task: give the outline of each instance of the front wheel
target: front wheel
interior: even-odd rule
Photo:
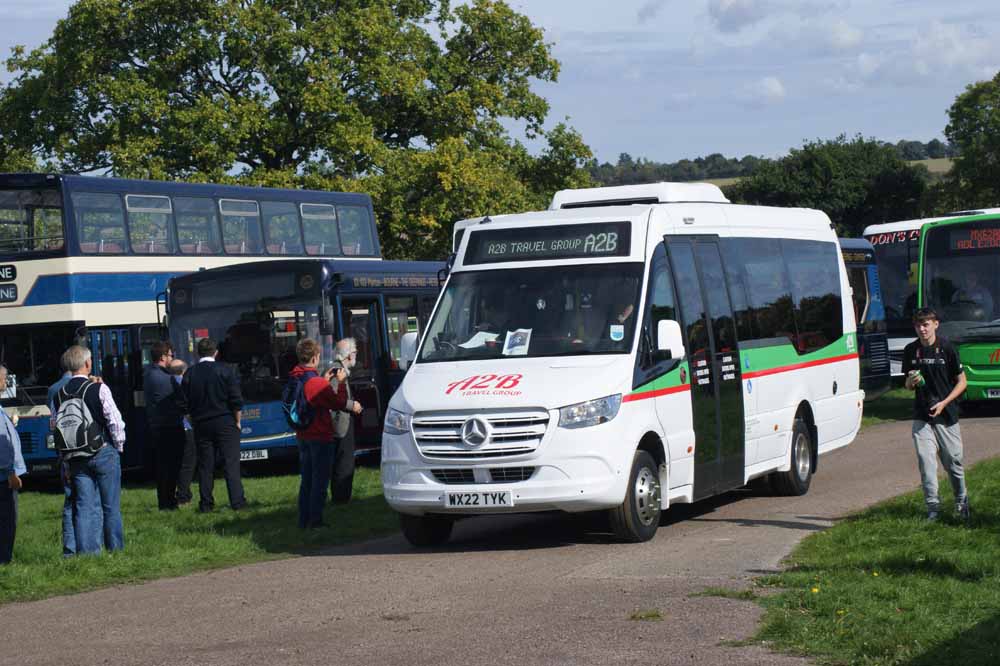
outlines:
[[[640,450],[635,453],[625,498],[621,505],[609,510],[609,516],[612,529],[619,539],[631,542],[644,542],[652,539],[658,529],[661,513],[661,490],[657,465],[654,459],[648,452]]]
[[[449,540],[455,520],[447,518],[428,516],[414,516],[400,513],[400,524],[402,532],[409,543],[416,547],[429,547],[441,545]]]
[[[784,496],[800,496],[807,493],[811,484],[812,470],[813,445],[809,431],[805,421],[800,418],[796,418],[793,427],[791,450],[791,468],[786,472],[772,472],[772,484],[776,494]]]

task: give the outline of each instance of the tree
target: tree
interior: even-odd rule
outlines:
[[[500,0],[479,0],[452,8],[450,0],[78,0],[42,47],[30,52],[18,48],[7,63],[15,78],[0,92],[0,134],[3,144],[67,171],[103,172],[121,176],[250,182],[315,187],[368,188],[387,193],[399,188],[378,185],[389,174],[412,176],[417,169],[452,167],[459,152],[479,164],[493,162],[515,171],[498,176],[502,182],[538,171],[566,175],[565,164],[581,165],[591,154],[582,141],[565,141],[573,132],[564,127],[545,133],[548,103],[530,89],[533,81],[556,81],[559,69],[541,30]],[[413,238],[436,224],[433,243],[418,243],[421,255],[386,242],[387,252],[398,256],[441,256],[457,210],[495,209],[496,200],[451,208],[436,206],[434,221],[415,219],[407,237]],[[510,120],[522,125],[528,138],[541,138],[550,148],[536,159],[504,127]],[[425,215],[427,209],[411,196],[408,211]],[[427,173],[466,186],[471,180]],[[382,201],[382,210],[396,210],[396,202]],[[557,169],[550,162],[556,154],[562,161]],[[564,186],[550,177],[547,187]]]
[[[949,122],[945,129],[945,135],[958,152],[947,182],[962,203],[962,208],[1000,205],[1000,72],[993,79],[968,85],[963,93],[959,94],[949,110]]]
[[[833,140],[808,142],[800,149],[792,149],[789,155],[778,160],[759,163],[753,174],[726,188],[729,198],[735,202],[779,206],[795,206],[819,209],[827,213],[840,235],[857,236],[869,224],[919,217],[927,180],[927,169],[922,166],[911,166],[899,157],[896,147],[858,136],[849,141],[842,135]]]

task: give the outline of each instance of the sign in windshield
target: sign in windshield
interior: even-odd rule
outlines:
[[[529,260],[533,261],[542,260],[595,257],[625,257],[630,255],[630,225],[627,221],[595,224],[558,225],[520,229],[480,230],[471,232],[465,257],[463,261],[465,265]]]
[[[963,251],[985,249],[1000,249],[1000,228],[956,228],[949,231],[949,249],[953,251]]]

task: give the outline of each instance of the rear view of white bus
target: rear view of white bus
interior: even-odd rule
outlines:
[[[455,263],[407,375],[389,405],[383,433],[382,474],[385,498],[400,515],[404,534],[416,546],[434,545],[449,539],[455,519],[472,515],[545,511],[605,511],[614,535],[629,542],[652,539],[669,504],[692,502],[745,485],[752,478],[769,476],[776,492],[795,496],[807,492],[821,454],[850,443],[859,430],[862,408],[854,315],[842,256],[828,218],[819,211],[731,205],[714,185],[664,184],[560,191],[547,211],[459,222]]]

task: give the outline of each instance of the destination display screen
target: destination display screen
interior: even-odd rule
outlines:
[[[621,257],[630,255],[630,222],[613,222],[596,224],[557,225],[520,229],[476,230],[470,233],[466,254],[463,262],[465,265],[517,261],[532,261],[577,258]]]
[[[949,229],[949,249],[957,252],[988,249],[1000,249],[1000,227],[990,228],[986,227],[970,228]]]

